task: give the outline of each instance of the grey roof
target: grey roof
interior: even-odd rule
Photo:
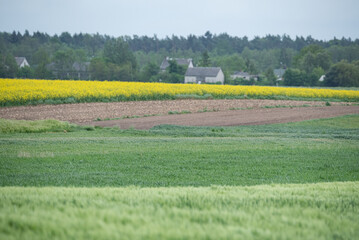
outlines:
[[[15,57],[15,60],[18,66],[20,66],[22,63],[26,58],[24,57]]]
[[[250,77],[251,76],[248,72],[244,72],[240,71],[241,72],[236,71],[238,72],[234,72],[232,75],[243,77]]]
[[[221,70],[221,68],[217,67],[195,67],[191,68],[188,68],[186,72],[185,76],[189,76],[204,77],[216,77]]]
[[[190,63],[191,59],[190,59],[176,58],[178,59],[174,59],[177,63],[179,65],[188,65]]]
[[[176,58],[172,58],[166,57],[162,62],[160,66],[160,67],[161,70],[165,70],[170,65],[169,62],[170,60],[174,60],[179,65],[186,65],[188,66],[192,60],[192,59]]]
[[[280,77],[282,77],[284,74],[286,70],[287,69],[274,69],[274,71],[273,71],[275,76]]]

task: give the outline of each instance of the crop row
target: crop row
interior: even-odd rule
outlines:
[[[359,101],[359,91],[346,90],[298,88],[272,87],[254,86],[207,85],[183,84],[148,83],[136,82],[79,81],[47,80],[14,79],[0,79],[0,105],[4,106],[10,104],[19,105],[29,103],[52,103],[48,100],[57,100],[65,102],[102,101],[117,101],[174,99],[180,96],[204,96],[216,98],[270,98],[268,99],[283,98],[328,99],[336,99],[346,101]]]

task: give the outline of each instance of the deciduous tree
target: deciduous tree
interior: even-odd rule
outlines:
[[[200,66],[203,67],[209,67],[211,65],[211,61],[209,56],[208,51],[204,51],[202,54],[200,62]]]
[[[341,62],[334,64],[330,69],[325,78],[324,83],[327,86],[335,87],[339,86],[346,87],[359,87],[359,66],[355,64],[351,64],[345,61],[341,61]]]

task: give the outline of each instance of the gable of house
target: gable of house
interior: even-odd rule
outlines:
[[[192,59],[178,58],[172,58],[166,57],[162,62],[160,66],[160,69],[161,71],[165,71],[170,65],[169,61],[177,61],[175,62],[179,65],[187,66],[188,68],[192,68],[193,66]]]
[[[224,83],[224,75],[222,70],[218,67],[195,67],[191,68],[188,68],[185,74],[185,83],[215,83],[219,82]]]
[[[77,79],[81,79],[86,80],[91,79],[90,64],[90,62],[74,62],[72,66],[72,69],[68,69],[64,70],[58,68],[57,64],[54,62],[52,62],[46,65],[46,69],[51,72],[54,77],[60,79],[70,79],[68,78]]]
[[[26,66],[30,66],[25,57],[15,57],[15,60],[19,68],[25,67]]]
[[[277,78],[277,80],[281,80],[283,79],[283,75],[285,74],[286,69],[274,69],[273,72],[274,74]]]

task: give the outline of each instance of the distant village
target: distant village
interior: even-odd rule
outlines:
[[[183,78],[183,83],[202,84],[225,84],[225,75],[220,67],[201,67],[195,66],[191,58],[172,58],[167,56],[163,60],[159,67],[160,72],[167,72],[172,60],[178,65],[187,68]],[[59,69],[57,69],[56,64],[52,62],[52,63],[46,65],[47,70],[51,72],[55,78],[60,79],[71,79],[92,80],[96,79],[91,79],[90,62],[74,62],[72,65],[72,71],[68,71],[64,72]],[[239,71],[231,72],[230,77],[231,80],[253,81],[257,81],[260,75],[254,75],[244,71]],[[15,60],[19,68],[30,67],[30,65],[25,57],[15,57]],[[276,81],[282,81],[286,69],[282,68],[283,69],[274,69],[273,72],[276,78]],[[322,76],[320,81],[324,81],[324,76]],[[162,79],[158,79],[159,83]]]
[[[309,36],[292,39],[288,36],[269,35],[250,40],[246,37],[234,37],[227,34],[212,35],[208,30],[203,36],[190,35],[186,37],[173,36],[162,39],[156,37],[140,36],[131,36],[114,37],[97,34],[71,34],[67,32],[57,35],[51,36],[45,33],[37,32],[31,34],[26,30],[24,34],[14,31],[12,33],[0,32],[0,78],[21,78],[78,80],[119,81],[159,82],[168,83],[201,84],[251,85],[274,86],[303,86],[354,87],[359,86],[359,40],[345,39],[333,39],[328,41],[316,40]]]

